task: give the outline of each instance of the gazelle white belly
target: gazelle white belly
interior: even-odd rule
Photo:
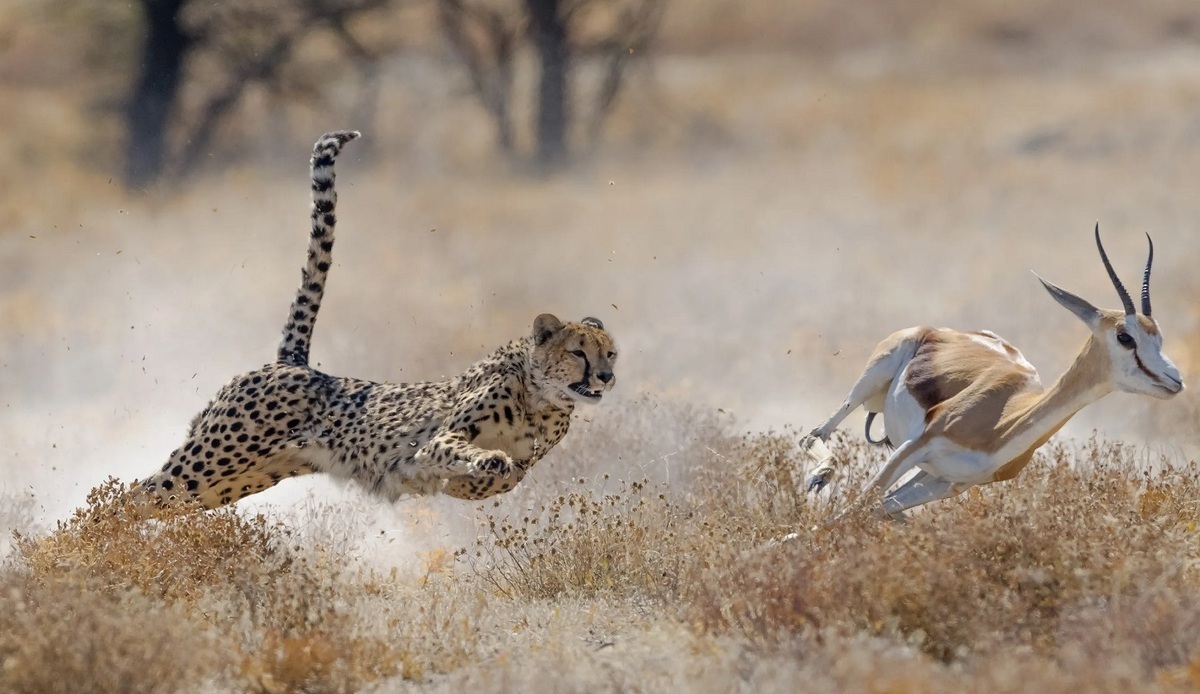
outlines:
[[[923,433],[925,428],[925,413],[905,385],[907,365],[892,382],[888,392],[884,410],[884,421],[886,433],[893,445],[898,447],[907,441],[915,439]]]
[[[927,445],[918,466],[930,474],[953,483],[984,484],[992,481],[994,473],[1004,462],[997,463],[996,456],[968,449],[946,438],[934,437]]]

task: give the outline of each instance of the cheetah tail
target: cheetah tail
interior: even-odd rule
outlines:
[[[312,200],[310,244],[300,286],[288,314],[277,358],[279,362],[294,365],[307,365],[313,331],[331,262],[336,220],[335,211],[337,196],[334,187],[334,161],[345,144],[361,135],[355,131],[340,131],[323,134],[315,144],[311,160]]]

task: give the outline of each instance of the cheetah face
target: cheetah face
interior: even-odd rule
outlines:
[[[551,314],[542,314],[534,321],[531,360],[534,381],[548,397],[563,404],[574,402],[594,403],[600,401],[603,395],[616,382],[613,368],[617,355],[615,344],[599,319],[589,317],[577,322],[563,322]]]

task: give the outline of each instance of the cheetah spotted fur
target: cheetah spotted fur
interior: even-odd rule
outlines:
[[[405,495],[442,493],[463,499],[480,499],[511,490],[567,433],[575,403],[596,403],[613,384],[616,347],[598,318],[565,323],[549,313],[536,316],[531,334],[505,345],[447,381],[405,384],[383,383],[328,375],[309,366],[309,348],[331,261],[335,222],[334,161],[344,145],[360,135],[356,132],[332,132],[316,141],[311,162],[312,189],[311,238],[300,288],[289,310],[276,362],[232,379],[192,421],[186,439],[157,473],[141,481],[137,488],[161,502],[195,501],[208,509],[227,504],[272,487],[285,478],[319,472],[355,481],[372,493],[393,501]]]

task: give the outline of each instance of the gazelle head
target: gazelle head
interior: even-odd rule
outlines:
[[[1136,310],[1133,301],[1112,266],[1101,243],[1097,222],[1095,237],[1101,259],[1123,304],[1123,310],[1110,310],[1097,308],[1085,300],[1039,277],[1041,282],[1058,303],[1069,310],[1091,329],[1094,341],[1109,355],[1111,385],[1118,390],[1166,399],[1181,392],[1184,386],[1179,370],[1162,351],[1163,338],[1156,321],[1152,318],[1149,286],[1153,256],[1153,244],[1148,234],[1149,252],[1143,278],[1140,315]]]

